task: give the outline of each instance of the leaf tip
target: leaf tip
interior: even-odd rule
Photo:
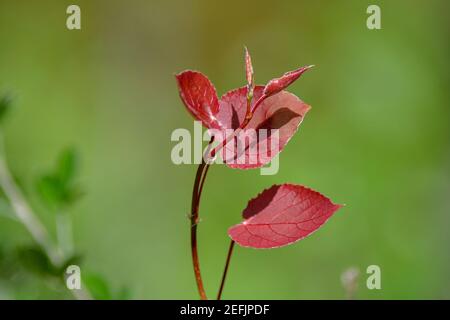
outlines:
[[[253,74],[254,74],[252,62],[250,54],[247,47],[245,45],[244,47],[244,56],[245,64],[246,76],[247,84],[248,86],[253,88],[254,86]]]
[[[297,69],[284,73],[281,77],[270,80],[267,84],[264,89],[264,95],[269,96],[273,95],[285,89],[294,82],[305,72],[313,67],[315,65],[310,65],[302,67]]]

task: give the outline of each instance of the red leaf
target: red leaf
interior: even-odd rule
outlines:
[[[255,111],[250,121],[243,131],[239,133],[236,138],[228,143],[220,152],[221,157],[229,167],[243,169],[258,168],[270,162],[285,146],[297,130],[305,115],[310,110],[310,106],[301,101],[297,96],[285,91],[283,91],[264,100]],[[237,129],[244,119],[246,114],[246,101],[247,88],[243,87],[229,92],[220,99],[220,110],[216,118],[227,128]],[[255,86],[254,95],[252,106],[263,94],[263,86]],[[227,135],[223,134],[217,139],[223,141]]]
[[[248,88],[246,86],[240,88],[234,89],[228,92],[222,96],[219,102],[219,111],[216,117],[223,127],[223,129],[238,129],[244,120],[246,115],[247,97],[247,92]],[[261,97],[264,87],[262,86],[256,86],[254,90],[252,102],[252,107],[257,100]]]
[[[216,121],[216,116],[219,111],[219,104],[215,88],[206,76],[199,72],[187,70],[176,75],[180,96],[188,111],[192,114],[194,118],[202,122],[203,125],[208,128],[221,128],[222,126]]]
[[[269,81],[264,90],[264,95],[269,96],[273,95],[285,89],[291,84],[299,78],[305,71],[309,70],[312,66],[306,66],[286,73],[282,76],[278,78],[273,79]]]
[[[205,75],[199,72],[191,71],[185,71],[176,75],[181,99],[191,114],[207,128],[217,130],[209,133],[215,136],[218,147],[210,153],[213,157],[220,151],[221,157],[229,167],[243,169],[258,168],[268,163],[281,151],[296,131],[310,107],[294,95],[282,90],[298,78],[302,73],[311,67],[305,67],[287,73],[280,78],[272,80],[264,87],[260,86],[253,87],[253,69],[250,54],[246,48],[245,54],[247,86],[229,91],[219,101],[214,87]],[[234,133],[225,130],[235,129]],[[220,142],[227,141],[225,146]]]
[[[228,229],[228,234],[235,242],[244,247],[259,248],[272,248],[285,246],[302,239],[314,232],[324,224],[342,205],[333,204],[328,198],[317,192],[303,186],[290,184],[285,184],[281,185],[275,185],[270,188],[265,190],[255,198],[249,201],[248,205],[243,214],[245,221]]]

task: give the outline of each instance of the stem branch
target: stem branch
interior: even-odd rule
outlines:
[[[59,249],[62,255],[67,257],[73,255],[73,244],[72,225],[71,216],[66,212],[62,211],[56,213],[56,229],[57,241]]]
[[[29,232],[33,238],[43,249],[53,263],[57,265],[62,262],[62,257],[58,254],[56,249],[51,242],[47,231],[38,218],[34,214],[29,206],[20,190],[17,186],[12,178],[7,166],[3,153],[0,156],[0,184],[10,202],[13,209],[18,219],[25,227]]]
[[[208,170],[209,165],[202,161],[197,170],[196,176],[194,184],[192,196],[191,221],[191,250],[195,277],[199,294],[202,300],[207,300],[207,298],[204,287],[201,275],[200,268],[198,253],[197,242],[197,226],[199,222],[199,208],[201,195]]]
[[[228,269],[233,251],[234,246],[235,242],[232,240],[231,240],[227,256],[223,274],[219,290],[217,296],[217,300],[220,300],[222,295],[223,290],[227,275]]]
[[[44,251],[50,260],[55,266],[59,266],[63,263],[64,257],[59,251],[52,241],[47,230],[35,214],[26,200],[20,189],[15,182],[8,167],[4,150],[3,142],[3,138],[0,133],[0,185],[9,201],[15,214],[19,220],[29,232],[34,240]],[[70,290],[76,299],[81,299],[83,300],[92,299],[91,293],[83,288],[79,290]]]

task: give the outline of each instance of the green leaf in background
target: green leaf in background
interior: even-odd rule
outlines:
[[[107,282],[106,281],[102,276],[95,274],[88,274],[83,276],[83,282],[95,300],[107,300],[112,299],[112,297],[110,289]]]
[[[63,151],[62,151],[58,158],[56,167],[54,170],[38,179],[36,186],[37,191],[41,199],[47,207],[52,210],[57,211],[64,207],[68,206],[72,204],[81,197],[82,193],[78,186],[76,185],[75,180],[77,174],[79,165],[79,157],[74,148],[69,148]]]
[[[56,175],[58,176],[62,184],[66,186],[70,185],[78,172],[79,162],[79,156],[74,148],[69,148],[63,151],[62,151],[59,157],[58,162]]]
[[[61,184],[60,180],[56,177],[52,175],[47,175],[42,177],[38,180],[36,188],[43,202],[51,209],[58,210],[63,203],[64,195],[64,188]]]
[[[41,276],[59,276],[59,270],[51,262],[48,257],[42,249],[38,247],[23,247],[17,249],[17,257],[20,264],[29,272],[34,273]]]
[[[4,95],[4,96],[0,98],[0,122],[3,121],[3,120],[5,116],[9,111],[11,107],[12,97],[11,99],[10,95]]]
[[[83,276],[83,282],[84,284],[92,295],[94,299],[101,300],[109,300],[113,299],[118,300],[127,300],[131,298],[132,294],[128,287],[122,287],[117,293],[112,291],[105,278],[100,275],[96,274],[88,274]]]
[[[7,257],[7,255],[5,247],[1,244],[0,245],[0,276],[2,275],[2,271],[6,265]]]
[[[0,279],[4,279],[9,280],[17,273],[17,262],[18,261],[14,260],[14,255],[10,254],[11,252],[11,248],[6,247],[4,244],[0,244]]]

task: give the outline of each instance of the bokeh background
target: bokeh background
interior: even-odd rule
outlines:
[[[199,232],[200,260],[208,295],[215,296],[228,247],[227,227],[237,223],[248,199],[274,183],[289,182],[303,184],[323,192],[337,202],[347,204],[317,233],[294,245],[275,250],[255,250],[236,247],[223,297],[227,299],[345,299],[340,277],[352,265],[361,271],[356,299],[411,299],[450,298],[450,190],[449,3],[445,1],[139,1],[0,1],[0,94],[11,94],[14,106],[2,126],[9,165],[37,213],[54,237],[55,217],[36,197],[35,180],[53,166],[60,151],[71,145],[77,149],[82,159],[78,181],[85,195],[70,208],[76,251],[82,254],[81,273],[95,275],[105,298],[164,299],[198,298],[190,258],[188,211],[196,165],[173,165],[170,159],[172,130],[194,127],[179,98],[173,74],[187,68],[201,70],[214,82],[219,94],[244,84],[243,46],[247,45],[252,54],[257,84],[302,65],[317,65],[289,89],[314,107],[281,155],[278,175],[261,177],[259,170],[241,171],[213,165],[203,195]],[[11,269],[0,274],[0,299],[71,298],[69,294],[44,277],[4,264],[13,259],[15,247],[29,245],[33,241],[22,225],[5,215],[0,217],[0,245],[3,249],[3,267]],[[66,7],[75,2],[82,10],[82,31],[66,30]],[[368,290],[365,285],[367,265],[380,265],[382,273],[382,290]],[[366,9],[371,3],[381,6],[382,30],[366,29]]]

